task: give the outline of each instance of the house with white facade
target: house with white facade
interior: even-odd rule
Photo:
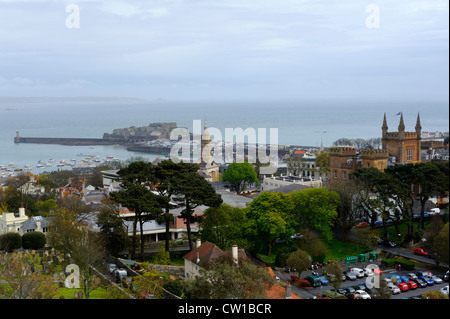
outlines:
[[[23,224],[28,220],[28,216],[26,216],[24,207],[20,207],[19,209],[19,213],[18,214],[10,212],[3,212],[1,216],[0,217],[0,234],[4,234],[10,232],[15,232],[22,233],[21,229]]]

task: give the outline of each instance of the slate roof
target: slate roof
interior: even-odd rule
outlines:
[[[49,227],[49,222],[46,218],[38,216],[37,216],[30,218],[23,223],[21,227],[25,233],[28,230],[32,231],[36,229],[37,227],[36,220],[39,219],[41,220],[41,228],[48,227]]]

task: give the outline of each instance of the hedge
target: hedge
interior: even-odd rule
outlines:
[[[22,247],[25,249],[31,249],[36,250],[44,247],[46,243],[46,235],[40,232],[33,231],[31,232],[25,233],[22,237]]]
[[[18,233],[10,232],[12,233],[7,233],[0,236],[0,249],[2,250],[6,250],[10,252],[16,249],[20,249],[22,246],[22,236]]]
[[[403,261],[405,260],[391,259],[383,259],[381,263],[388,267],[392,267],[396,264],[400,264],[402,269],[405,270],[413,270],[415,269],[415,265],[413,262]]]

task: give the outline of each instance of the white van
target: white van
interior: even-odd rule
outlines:
[[[352,268],[351,271],[352,272],[355,274],[356,274],[357,278],[361,278],[364,277],[364,271],[362,269],[358,268]]]
[[[440,209],[438,208],[434,208],[430,209],[429,213],[431,216],[436,215],[440,215]]]

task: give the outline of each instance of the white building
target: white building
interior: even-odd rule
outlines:
[[[10,232],[15,232],[22,233],[21,229],[23,224],[28,220],[28,218],[25,213],[25,208],[21,207],[19,209],[19,214],[8,212],[3,212],[1,216],[0,217],[0,234],[4,234]]]

